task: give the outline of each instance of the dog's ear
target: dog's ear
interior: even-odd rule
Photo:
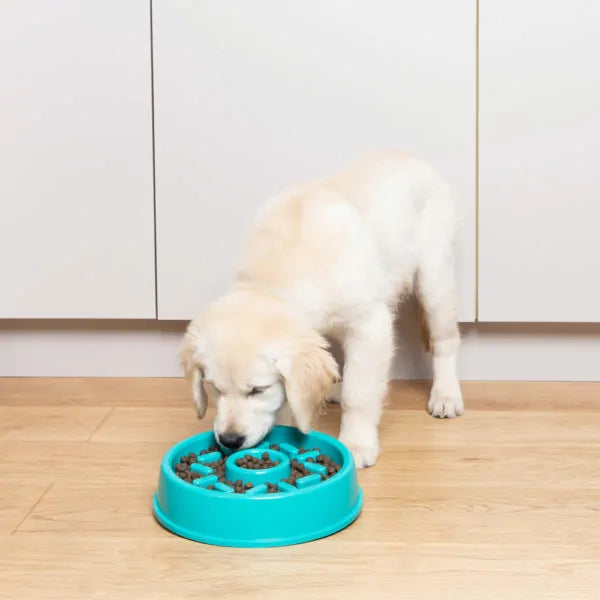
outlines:
[[[198,419],[204,417],[207,409],[207,396],[204,384],[204,374],[203,367],[198,355],[200,346],[198,337],[188,329],[184,337],[180,353],[180,361],[186,376],[191,380],[193,397],[197,412]]]
[[[275,361],[284,383],[287,399],[297,426],[303,433],[308,433],[315,411],[324,405],[327,395],[333,383],[339,380],[339,372],[337,363],[329,351],[327,341],[317,333],[311,331],[296,338],[292,344],[291,349]]]

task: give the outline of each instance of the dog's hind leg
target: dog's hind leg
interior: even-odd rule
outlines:
[[[328,394],[327,398],[327,402],[338,404],[341,404],[341,394],[342,386],[341,382],[335,382],[331,387]]]
[[[463,400],[457,375],[457,355],[460,342],[460,337],[457,324],[456,291],[453,244],[451,239],[446,243],[439,239],[428,248],[418,268],[416,282],[416,293],[424,314],[425,322],[424,330],[429,337],[427,341],[433,357],[433,384],[428,404],[428,411],[433,416],[443,418],[451,418],[461,415],[464,410]]]

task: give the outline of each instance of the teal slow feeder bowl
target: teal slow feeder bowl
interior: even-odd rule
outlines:
[[[175,445],[163,457],[160,470],[158,489],[153,498],[154,516],[165,528],[178,535],[196,541],[214,545],[240,547],[267,547],[297,544],[328,536],[346,527],[357,518],[361,510],[363,497],[357,481],[356,469],[350,452],[341,442],[326,434],[315,432],[303,434],[293,427],[276,426],[262,443],[255,448],[238,451],[227,456],[225,464],[226,480],[249,482],[253,485],[244,494],[234,493],[234,489],[219,480],[208,464],[226,456],[220,452],[201,455],[201,451],[217,444],[212,431],[198,434]],[[191,452],[198,454],[198,462],[190,467],[204,476],[191,483],[178,478],[174,465]],[[262,455],[265,451],[277,466],[261,469],[248,469],[237,465],[235,460],[247,455]],[[323,480],[325,466],[312,461],[319,453],[327,455],[342,468]],[[310,473],[297,479],[295,486],[281,480],[289,478],[292,459],[300,462]],[[278,492],[268,493],[267,482],[278,485]],[[320,452],[315,451],[299,452],[299,448],[318,448]],[[279,450],[271,449],[271,445],[279,445]]]

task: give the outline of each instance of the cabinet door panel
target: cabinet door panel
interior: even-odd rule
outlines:
[[[454,183],[461,197],[462,223],[460,242],[461,320],[474,320],[475,4],[472,0],[411,2],[330,0],[326,1],[260,0],[241,2],[230,0],[153,0],[158,263],[158,312],[160,318],[189,318],[230,285],[246,226],[258,206],[275,190],[329,173],[369,151],[390,148],[406,149],[432,162]]]
[[[485,321],[600,321],[600,239],[597,232],[600,219],[600,77],[600,4],[584,0],[560,0],[550,3],[523,2],[516,0],[491,0],[480,4],[480,72],[479,319]]]
[[[150,27],[150,6],[148,0],[6,0],[0,6],[0,213],[0,318],[138,318],[155,316]]]

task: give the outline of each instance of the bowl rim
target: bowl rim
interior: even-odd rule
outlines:
[[[337,439],[327,434],[313,430],[304,435],[321,439],[327,443],[335,446],[342,456],[343,460],[342,468],[334,476],[323,481],[318,485],[307,487],[303,489],[295,489],[294,496],[313,493],[317,490],[322,490],[328,486],[335,485],[337,480],[346,475],[354,469],[354,464],[352,453]],[[180,448],[188,444],[193,440],[208,435],[214,435],[210,429],[184,439],[169,448],[165,453],[161,461],[160,471],[170,482],[181,486],[182,490],[194,489],[197,493],[209,495],[214,498],[215,492],[186,482],[177,477],[171,465]],[[274,494],[263,494],[255,496],[246,496],[245,494],[227,493],[220,492],[219,498],[228,501],[275,501],[285,497],[288,493],[282,492]],[[284,425],[276,425],[264,438],[268,438],[275,429],[286,429],[298,431],[295,427]]]

